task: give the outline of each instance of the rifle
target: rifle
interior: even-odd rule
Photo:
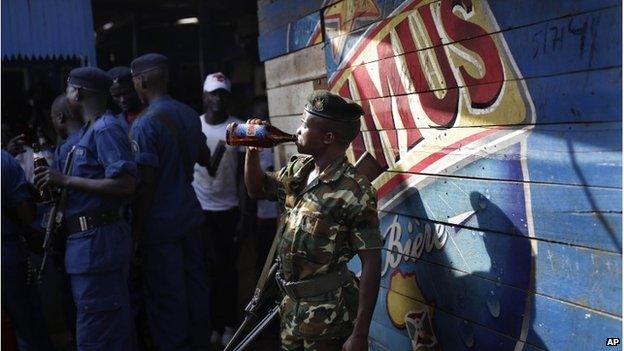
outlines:
[[[243,321],[228,344],[223,351],[244,351],[270,323],[277,315],[279,311],[279,303],[269,309],[268,313],[253,327],[247,333],[247,329],[258,319],[258,312],[270,298],[267,296],[272,289],[277,289],[277,284],[274,278],[278,268],[278,264],[273,262],[277,245],[281,236],[284,223],[280,223],[278,230],[264,265],[262,273],[258,281],[252,298],[245,309],[245,317]],[[358,172],[365,176],[371,182],[379,176],[384,170],[370,153],[366,152],[358,159],[354,166]]]
[[[47,263],[48,256],[52,255],[54,246],[53,244],[56,234],[62,223],[67,200],[68,192],[67,187],[61,190],[61,195],[53,202],[46,218],[45,235],[42,246],[44,252],[37,279],[38,283],[41,283],[44,270]],[[75,145],[68,154],[66,162],[63,169],[63,174],[68,175],[73,165]]]

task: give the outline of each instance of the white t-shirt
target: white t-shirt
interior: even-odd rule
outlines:
[[[226,144],[226,150],[216,172],[215,176],[211,177],[208,173],[205,167],[195,164],[194,169],[194,179],[192,184],[198,199],[203,210],[214,211],[224,211],[238,206],[237,183],[237,169],[239,153],[241,148],[234,147]],[[220,139],[225,141],[226,135],[226,128],[229,123],[234,122],[240,123],[241,121],[231,116],[224,122],[218,125],[209,125],[205,120],[202,114],[200,118],[202,130],[206,137],[208,146],[213,153]]]
[[[31,147],[27,146],[23,146],[24,152],[15,156],[16,161],[18,162],[24,171],[27,182],[33,183],[34,177],[34,161],[33,157],[34,151]],[[51,160],[48,160],[49,165]]]
[[[275,202],[266,200],[257,200],[257,217],[262,219],[277,218],[278,213],[277,209],[277,205]],[[259,155],[261,168],[265,171],[270,169],[274,171],[273,166],[274,159],[273,154],[273,149],[269,149],[265,148]]]

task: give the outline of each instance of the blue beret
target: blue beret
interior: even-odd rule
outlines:
[[[99,92],[108,92],[109,89],[112,83],[112,79],[107,73],[100,69],[95,67],[79,67],[81,68],[76,68],[70,71],[68,79],[68,84],[77,87],[87,90]]]
[[[169,64],[169,59],[165,56],[161,54],[154,53],[150,53],[141,56],[135,59],[131,63],[131,72],[133,76],[149,71],[159,68],[167,68]]]
[[[130,68],[126,66],[117,66],[107,71],[113,82],[113,84],[118,83],[127,82],[131,82],[132,80],[132,76]]]
[[[350,122],[359,120],[364,113],[360,105],[352,101],[344,99],[340,96],[325,90],[315,90],[308,97],[304,108],[307,112],[316,116],[340,122]]]

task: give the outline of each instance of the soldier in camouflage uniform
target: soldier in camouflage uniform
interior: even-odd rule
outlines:
[[[380,249],[382,242],[376,205],[376,193],[369,181],[355,170],[345,156],[345,151],[360,129],[361,106],[326,91],[315,91],[309,96],[303,112],[302,124],[297,131],[298,139],[296,143],[299,152],[308,156],[294,156],[286,166],[277,172],[263,173],[260,167],[257,149],[251,148],[246,152],[245,179],[250,197],[278,200],[284,225],[277,250],[280,267],[277,279],[284,295],[280,307],[282,350],[367,350],[369,327],[378,292],[380,276]],[[346,263],[357,253],[362,263],[362,272],[359,287],[357,277],[346,268]],[[263,123],[255,118],[247,123]]]

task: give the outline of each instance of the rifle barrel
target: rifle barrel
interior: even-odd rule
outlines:
[[[257,337],[268,325],[277,315],[279,311],[279,305],[274,306],[269,312],[245,337],[237,347],[231,351],[244,351]]]

